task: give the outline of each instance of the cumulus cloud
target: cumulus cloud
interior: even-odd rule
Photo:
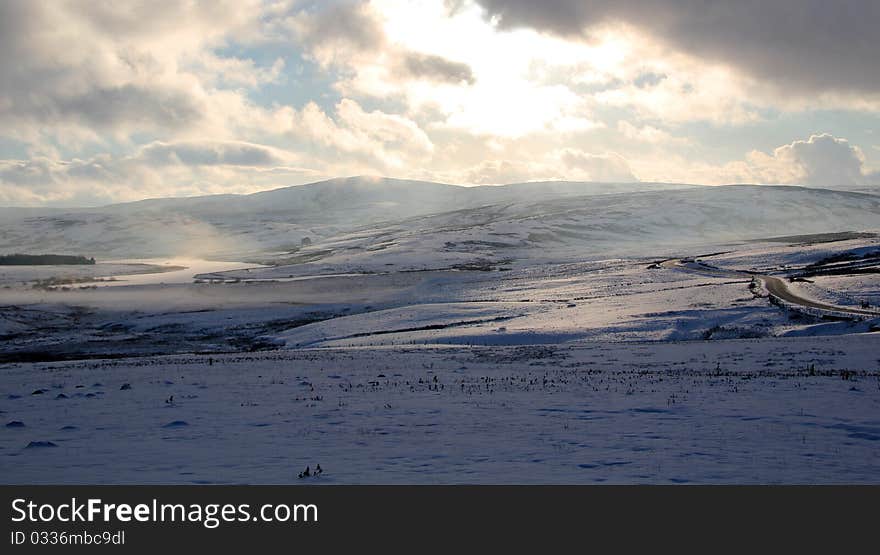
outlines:
[[[61,202],[73,204],[98,204],[114,196],[109,190],[114,190],[119,195],[125,187],[115,161],[106,154],[91,159],[62,161],[40,156],[22,160],[0,160],[0,199],[7,205],[21,205],[50,204],[54,202]]]
[[[366,111],[354,100],[344,99],[336,105],[335,120],[314,103],[310,103],[305,106],[300,117],[301,125],[293,132],[296,136],[375,163],[382,169],[400,168],[407,162],[423,161],[433,153],[434,146],[427,134],[413,121],[401,115],[389,114],[379,110]]]
[[[402,60],[402,66],[407,73],[417,78],[425,78],[444,82],[473,84],[475,80],[472,70],[467,64],[451,61],[439,56],[410,52],[403,55]]]
[[[280,109],[267,118],[284,121],[275,122],[276,137],[281,137],[290,147],[285,149],[247,141],[190,139],[151,142],[136,149],[133,154],[116,156],[104,154],[84,159],[75,158],[64,160],[54,156],[36,156],[23,160],[0,160],[0,202],[28,204],[62,202],[97,204],[153,196],[226,192],[248,192],[300,183],[308,180],[347,174],[406,172],[429,161],[434,151],[434,145],[426,133],[414,122],[403,116],[376,110],[367,110],[354,100],[342,99],[329,114],[311,101],[302,110]]]
[[[871,184],[873,177],[865,168],[865,156],[861,149],[852,145],[845,138],[838,138],[828,134],[819,134],[778,147],[770,154],[755,152],[750,153],[747,162],[764,182],[770,182],[802,184],[818,186],[859,185]]]
[[[114,87],[96,87],[78,94],[68,94],[62,91],[49,96],[30,95],[27,101],[17,102],[15,106],[17,112],[9,116],[15,118],[26,115],[43,124],[59,121],[72,121],[97,130],[111,130],[120,125],[129,124],[134,129],[177,129],[195,124],[202,116],[202,106],[190,95],[183,91],[171,88],[153,87],[137,84],[125,84]]]
[[[326,175],[297,165],[298,157],[294,154],[271,147],[245,143],[204,141],[206,142],[151,143],[131,155],[116,156],[104,154],[85,159],[76,158],[64,160],[38,155],[24,160],[0,160],[0,203],[7,205],[61,204],[66,205],[96,205],[154,197],[238,192],[242,193],[312,181]]]
[[[0,12],[0,136],[22,143],[33,155],[29,160],[9,159],[0,162],[0,197],[27,203],[89,197],[99,203],[138,196],[242,189],[252,190],[301,182],[304,175],[322,177],[345,173],[396,171],[429,158],[434,146],[424,131],[407,116],[371,109],[344,97],[330,114],[308,99],[301,108],[272,101],[257,103],[249,93],[282,79],[289,68],[282,57],[248,58],[229,48],[235,40],[258,45],[289,43],[291,28],[312,57],[331,65],[357,51],[375,54],[388,46],[394,58],[387,67],[404,67],[406,75],[388,79],[457,80],[466,83],[474,78],[466,65],[388,45],[374,14],[363,3],[315,4],[305,10],[298,2],[267,4],[259,0],[193,1],[159,0],[152,2],[92,3],[62,1],[49,3],[1,2]],[[118,154],[93,155],[102,148]],[[313,171],[298,166],[305,159]]]
[[[674,154],[654,161],[649,171],[663,181],[688,181],[696,183],[717,184],[745,183],[799,185],[860,190],[880,185],[880,173],[873,171],[867,166],[865,156],[862,150],[845,139],[828,134],[815,134],[806,139],[798,140],[778,147],[769,152],[754,150],[749,152],[741,159],[719,164],[690,160]]]
[[[149,144],[140,150],[137,159],[153,164],[159,165],[180,164],[192,166],[208,166],[225,165],[259,167],[277,166],[289,161],[290,155],[285,155],[276,149],[262,145],[233,141],[182,142],[169,144],[157,141]]]
[[[880,72],[876,72],[876,54],[880,49],[880,4],[874,0],[842,0],[835,2],[820,0],[729,1],[723,0],[649,0],[638,2],[623,2],[616,0],[550,0],[539,2],[528,0],[477,0],[502,27],[530,27],[570,37],[587,36],[591,29],[606,23],[623,22],[644,30],[678,49],[733,65],[755,76],[802,91],[845,90],[876,92],[880,89]]]
[[[388,90],[370,81],[381,80],[388,86],[409,79],[420,79],[457,84],[472,84],[475,78],[472,69],[465,63],[434,54],[415,51],[389,41],[382,26],[380,14],[367,2],[346,2],[311,5],[290,15],[285,20],[284,25],[298,41],[307,47],[310,54],[318,63],[325,67],[333,66],[345,69],[353,74],[346,85],[362,92]]]
[[[345,64],[355,55],[362,53],[372,53],[383,47],[385,39],[378,17],[369,8],[368,4],[361,2],[346,2],[344,3],[317,3],[301,9],[296,9],[284,19],[280,26],[291,32],[298,41],[309,48],[312,56],[324,66]]]
[[[616,153],[604,154],[593,154],[573,149],[564,149],[561,154],[562,161],[568,168],[575,170],[579,180],[602,182],[634,182],[638,180],[633,173],[626,159]]]
[[[234,84],[263,82],[281,69],[277,61],[268,69],[234,58],[223,59],[212,53],[212,49],[225,43],[227,37],[255,23],[260,5],[258,0],[183,3],[170,0],[152,2],[90,3],[70,1],[49,2],[1,2],[0,12],[0,134],[33,144],[47,138],[72,145],[75,141],[105,142],[108,137],[123,140],[137,133],[172,134],[180,131],[222,133],[224,126],[214,109],[224,106],[224,117],[232,108],[247,109],[248,101],[241,93],[212,87],[225,74]]]
[[[272,65],[267,67],[259,66],[252,60],[233,57],[221,57],[209,52],[202,55],[194,65],[194,70],[199,76],[203,83],[215,85],[242,86],[240,87],[256,88],[264,84],[278,82],[285,68],[285,62],[283,58],[276,58]]]
[[[521,182],[560,179],[555,171],[548,172],[548,168],[540,164],[514,160],[486,160],[467,170],[456,180],[466,184],[487,185],[495,185]]]
[[[649,144],[667,147],[674,146],[684,146],[691,143],[686,137],[676,137],[666,131],[650,125],[645,125],[639,127],[625,120],[620,120],[617,125],[617,129],[622,135],[628,139]]]
[[[100,203],[154,196],[253,191],[340,175],[377,174],[474,184],[559,179],[598,181],[666,180],[711,183],[740,182],[826,184],[877,183],[877,152],[836,137],[818,135],[766,152],[738,153],[727,143],[727,126],[750,123],[758,133],[780,110],[797,119],[797,110],[831,107],[880,113],[880,97],[872,87],[880,78],[864,61],[877,42],[864,29],[876,21],[876,4],[799,2],[743,3],[697,0],[649,0],[643,3],[551,1],[541,2],[478,0],[435,0],[413,3],[390,0],[280,0],[137,0],[122,3],[61,0],[54,2],[0,2],[0,149],[0,204]],[[763,77],[777,84],[795,84],[783,94],[767,90]],[[744,141],[751,128],[739,128],[735,141]],[[723,156],[742,158],[728,163],[711,162]],[[810,32],[792,37],[796,25]],[[767,37],[779,29],[778,45]]]
[[[634,85],[639,88],[647,88],[655,86],[662,82],[662,81],[668,77],[666,74],[662,74],[648,71],[637,75],[633,82]]]
[[[471,168],[462,174],[458,181],[471,184],[506,184],[518,182],[554,180],[582,181],[616,183],[638,181],[625,158],[615,153],[595,154],[576,149],[567,148],[552,152],[541,159],[532,161],[503,159],[499,160],[487,160]]]

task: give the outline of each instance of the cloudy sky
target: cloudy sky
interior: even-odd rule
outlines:
[[[665,181],[712,184],[757,183],[880,186],[880,3],[875,0],[645,0],[640,2],[555,0],[381,0],[369,1],[234,0],[64,1],[0,0],[0,205],[90,205],[152,197],[254,191],[348,175],[369,174],[466,184],[494,184],[534,180]]]

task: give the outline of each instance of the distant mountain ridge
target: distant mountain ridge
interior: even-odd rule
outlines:
[[[176,198],[153,199],[110,205],[94,209],[79,209],[101,211],[157,209],[183,210],[196,213],[204,213],[219,210],[237,211],[244,210],[299,210],[313,215],[314,211],[371,209],[380,212],[383,205],[395,216],[439,212],[488,203],[531,200],[536,197],[580,196],[699,187],[685,184],[569,182],[561,181],[516,183],[496,186],[485,185],[471,187],[425,181],[357,176],[339,178],[242,195],[216,195]]]
[[[405,247],[412,255],[423,249],[455,249],[444,245],[470,241],[469,245],[509,245],[495,248],[520,256],[559,251],[574,252],[613,251],[615,246],[666,245],[811,233],[880,228],[880,195],[788,186],[734,185],[717,187],[679,184],[549,182],[473,187],[386,178],[354,177],[342,178],[245,195],[228,195],[146,200],[96,208],[0,210],[0,254],[16,252],[77,252],[100,259],[181,255],[204,257],[263,259],[297,253],[310,259],[345,256],[380,258]],[[308,236],[312,244],[302,253],[302,240]],[[486,247],[480,255],[503,256]],[[445,240],[437,245],[433,239],[441,237]]]

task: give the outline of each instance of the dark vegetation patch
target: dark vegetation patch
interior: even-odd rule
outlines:
[[[0,255],[0,265],[93,265],[96,263],[94,258],[87,258],[83,256],[60,255],[54,254],[47,254],[37,255],[16,253],[7,255]]]
[[[477,363],[511,363],[544,359],[560,360],[568,357],[568,355],[551,346],[539,345],[529,345],[516,347],[512,349],[508,348],[476,350],[471,355],[470,361]]]
[[[104,323],[92,328],[101,340],[61,341],[36,347],[32,343],[0,350],[0,363],[19,363],[148,357],[170,354],[222,354],[276,350],[279,345],[263,336],[344,315],[348,313],[314,312],[296,318],[276,319],[264,322],[256,322],[223,329],[192,329],[180,323],[172,323],[154,327],[142,333],[132,334],[130,327]],[[40,333],[47,334],[56,332],[45,327],[40,329]]]
[[[796,277],[806,277],[824,275],[843,275],[876,274],[880,273],[880,250],[874,250],[860,254],[849,252],[840,253],[823,258],[806,266]]]
[[[774,242],[794,244],[813,244],[842,241],[856,239],[864,239],[877,237],[877,233],[845,231],[847,232],[810,234],[802,235],[783,236],[750,240],[749,242]]]
[[[813,268],[843,262],[847,262],[880,258],[880,250],[872,251],[860,255],[852,252],[846,252],[833,255],[812,263],[807,266],[809,268]]]
[[[717,339],[745,339],[766,337],[768,335],[766,331],[752,328],[746,328],[735,326],[722,326],[718,325],[708,329],[703,332],[702,339],[706,340]]]
[[[57,447],[56,443],[49,441],[31,441],[26,447],[26,449],[43,448],[53,447]]]
[[[432,324],[423,326],[404,328],[399,328],[358,333],[335,339],[347,339],[391,334],[406,333],[411,332],[439,330],[467,326],[506,321],[513,319],[513,317],[505,316],[500,316],[494,318],[453,322],[442,324]]]

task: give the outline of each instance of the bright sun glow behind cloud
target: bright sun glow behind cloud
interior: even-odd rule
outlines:
[[[790,20],[802,8],[799,0],[780,0],[748,11],[737,7],[695,16],[672,0],[651,0],[641,9],[608,0],[555,0],[545,3],[508,0],[215,0],[206,3],[156,0],[150,3],[0,2],[0,205],[58,203],[90,204],[157,196],[256,191],[344,175],[369,174],[470,184],[559,179],[566,180],[809,183],[827,180],[864,187],[879,183],[880,78],[876,78],[876,23],[816,5],[845,20],[847,26],[830,28],[817,18]],[[149,155],[163,152],[162,164]]]
[[[432,83],[416,82],[407,85],[406,93],[416,108],[433,107],[449,117],[443,126],[486,135],[518,137],[534,132],[588,130],[598,125],[589,118],[589,101],[565,86],[536,80],[536,69],[548,65],[576,67],[595,75],[611,72],[624,59],[624,44],[607,36],[595,44],[567,41],[528,30],[500,31],[483,17],[482,11],[474,5],[464,6],[450,13],[441,2],[424,1],[403,3],[386,1],[377,3],[377,10],[384,15],[382,23],[390,41],[407,49],[465,63],[472,69],[475,80],[470,86],[438,86]]]

